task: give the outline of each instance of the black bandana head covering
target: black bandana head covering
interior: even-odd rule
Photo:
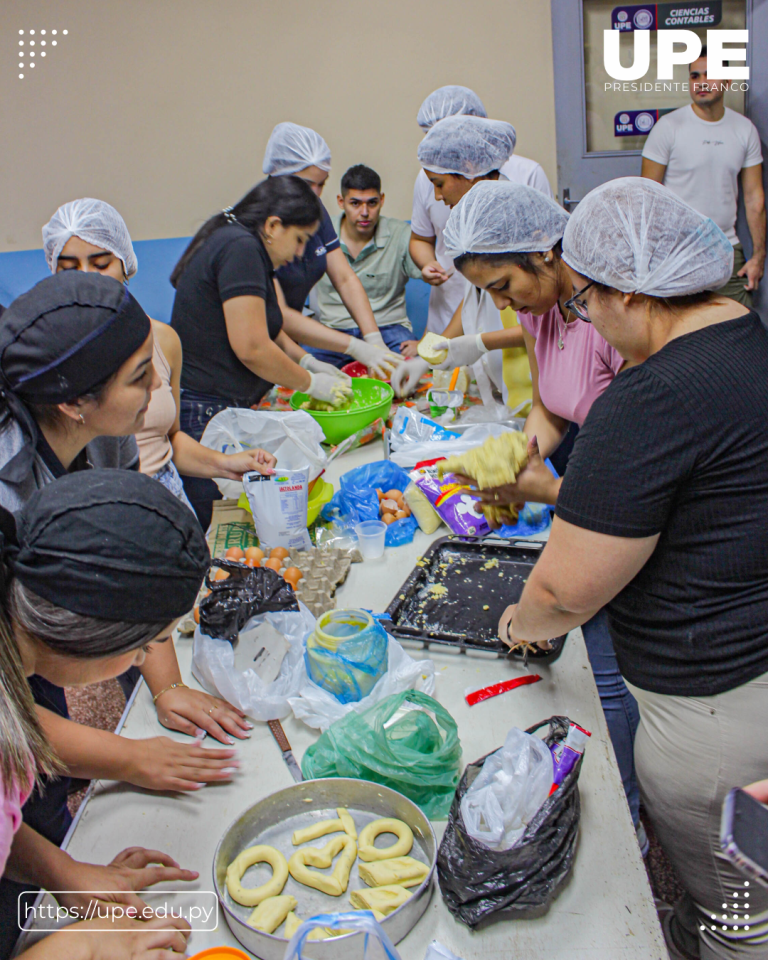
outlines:
[[[77,614],[133,622],[150,622],[176,619],[191,609],[211,560],[204,535],[194,513],[156,480],[131,470],[105,469],[81,471],[61,478],[34,493],[17,517],[17,548],[11,551],[8,560],[12,575],[40,597]]]
[[[144,343],[151,331],[151,322],[138,303],[121,283],[103,275],[71,270],[61,272],[43,280],[13,302],[0,319],[0,387],[13,416],[19,423],[25,436],[25,446],[0,472],[0,479],[18,483],[31,469],[37,435],[36,423],[23,401],[39,404],[54,404],[71,402],[105,381]]]

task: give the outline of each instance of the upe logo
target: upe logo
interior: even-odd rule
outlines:
[[[746,44],[748,40],[748,30],[713,29],[707,31],[707,80],[749,80],[749,70],[747,66],[728,65],[723,61],[746,61]],[[632,81],[644,78],[650,69],[651,31],[647,29],[634,30],[632,34],[634,43],[633,62],[631,66],[622,66],[620,58],[620,29],[604,30],[604,66],[608,74],[615,80]],[[702,42],[697,34],[689,30],[664,29],[657,31],[657,80],[672,80],[675,64],[689,64],[701,56]],[[725,48],[725,43],[745,45]],[[675,50],[676,45],[685,48]]]

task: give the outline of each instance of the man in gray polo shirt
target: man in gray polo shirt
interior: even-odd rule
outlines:
[[[412,327],[406,315],[405,300],[405,287],[409,278],[421,278],[421,272],[409,255],[410,226],[406,221],[380,216],[385,197],[379,175],[369,167],[359,164],[346,171],[341,181],[341,193],[337,199],[341,212],[332,219],[341,243],[341,248],[366,291],[377,323],[385,343],[392,351],[399,352],[402,344],[413,339]],[[329,326],[359,338],[360,331],[328,277],[323,276],[310,295],[310,304],[319,320]],[[315,348],[306,347],[316,358],[340,367],[351,361],[348,355]]]

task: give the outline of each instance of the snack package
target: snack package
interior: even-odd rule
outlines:
[[[453,474],[447,474],[440,480],[437,475],[437,463],[420,467],[410,473],[410,477],[418,489],[422,491],[437,513],[453,533],[464,536],[481,537],[488,535],[491,529],[484,516],[476,512],[474,508],[477,501],[473,498],[471,488],[458,482]]]
[[[257,472],[248,473],[243,478],[243,485],[253,516],[254,524],[261,548],[269,552],[278,546],[303,550],[311,547],[311,542],[307,529],[307,512],[310,469],[308,465],[299,469],[281,470],[278,465],[277,472],[271,475],[263,475]]]

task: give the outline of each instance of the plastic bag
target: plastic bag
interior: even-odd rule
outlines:
[[[340,488],[322,511],[323,519],[335,521],[343,526],[352,526],[364,520],[379,520],[379,502],[376,487],[385,491],[394,488],[404,492],[410,481],[408,475],[393,462],[385,460],[371,463],[355,468],[342,475],[340,479]],[[385,542],[386,547],[398,546],[412,542],[417,526],[415,518],[411,516],[397,520],[387,527]]]
[[[416,691],[408,691],[388,698],[361,714],[352,713],[333,724],[304,754],[302,768],[305,778],[350,777],[380,783],[401,793],[416,803],[430,819],[443,819],[448,812],[458,781],[461,752],[456,723],[446,709],[432,698]]]
[[[462,960],[458,956],[436,940],[434,940],[429,944],[424,960]]]
[[[543,532],[551,526],[551,519],[554,508],[546,504],[532,503],[526,503],[519,512],[517,524],[512,525],[504,524],[496,533],[506,539],[514,539],[520,537],[528,537]]]
[[[462,819],[468,835],[492,849],[505,850],[514,847],[523,835],[528,824],[547,798],[553,783],[553,769],[552,754],[542,740],[513,727],[508,733],[503,747],[485,760],[481,771],[462,798],[460,806]]]
[[[340,913],[318,915],[302,923],[288,944],[284,956],[284,960],[303,960],[303,948],[310,932],[318,926],[336,930],[357,931],[365,935],[362,960],[401,960],[400,955],[381,925],[375,919],[372,912],[366,910]],[[368,949],[371,938],[380,944],[381,949],[369,954]],[[353,947],[350,952],[357,957],[361,954]]]
[[[439,516],[454,534],[471,537],[484,537],[492,531],[487,519],[475,510],[476,499],[472,494],[471,488],[458,482],[453,474],[448,473],[440,480],[437,475],[437,469],[435,465],[422,467],[414,471],[410,475],[419,490],[424,494]]]
[[[396,640],[388,635],[387,654],[387,669],[368,695],[357,702],[342,703],[334,696],[310,680],[303,656],[298,667],[298,688],[289,701],[295,717],[311,727],[324,732],[335,722],[352,712],[362,713],[388,697],[412,689],[428,695],[434,693],[435,671],[433,660],[414,661]]]
[[[255,616],[269,612],[300,609],[292,587],[277,572],[265,567],[249,567],[236,561],[214,558],[212,565],[229,571],[229,578],[222,580],[212,580],[208,573],[205,581],[210,593],[199,603],[200,627],[202,633],[234,643],[246,622]]]
[[[415,407],[400,406],[393,420],[390,437],[390,449],[395,450],[406,444],[415,443],[423,443],[433,440],[449,440],[459,438],[459,433],[449,430],[418,412]]]
[[[312,545],[307,528],[308,489],[310,468],[306,465],[297,469],[282,469],[271,475],[263,475],[255,471],[245,475],[242,482],[254,520],[254,526],[262,549],[269,552],[276,547],[294,548],[301,550],[309,549]]]
[[[267,622],[286,637],[290,645],[276,680],[267,685],[252,668],[239,673],[235,667],[235,650],[230,642],[205,635],[197,628],[194,635],[192,673],[206,690],[221,697],[254,719],[265,721],[286,718],[291,713],[290,698],[298,694],[301,683],[300,667],[303,663],[304,638],[314,625],[315,619],[306,607],[299,603],[299,611],[275,612],[252,618],[246,625],[248,629]]]
[[[306,411],[269,411],[240,408],[227,408],[214,416],[207,425],[200,442],[206,447],[228,454],[241,452],[258,447],[274,454],[281,469],[297,469],[309,463],[310,467],[310,480],[315,478],[327,467],[327,454],[321,445],[324,440],[323,429]],[[241,481],[217,478],[216,483],[225,498],[238,499],[243,490]]]
[[[514,431],[516,427],[506,424],[490,423],[472,425],[453,438],[406,442],[396,447],[393,443],[393,436],[390,437],[391,453],[391,461],[404,469],[411,469],[419,462],[462,454],[480,445],[490,436],[499,436],[506,432]],[[454,432],[446,429],[446,433]]]
[[[464,825],[460,808],[463,797],[480,772],[485,761],[485,756],[466,768],[452,805],[444,836],[439,848],[437,862],[440,888],[446,904],[453,915],[472,928],[497,912],[509,918],[540,913],[550,902],[569,874],[574,860],[580,815],[580,800],[577,784],[582,762],[577,763],[558,789],[545,801],[529,824],[519,844],[510,850],[494,851],[469,836]],[[534,733],[543,726],[550,726],[544,742],[549,746],[565,738],[571,722],[567,717],[553,717],[528,729],[526,733]]]
[[[388,649],[388,636],[384,628],[365,611],[347,610],[331,610],[321,616],[306,641],[305,664],[309,678],[343,704],[358,702],[368,695],[387,669]]]

